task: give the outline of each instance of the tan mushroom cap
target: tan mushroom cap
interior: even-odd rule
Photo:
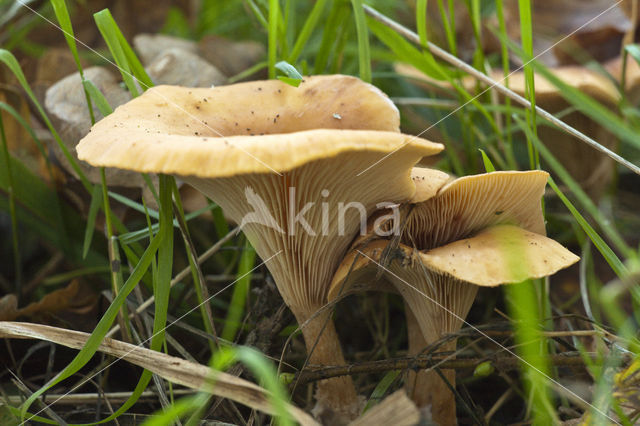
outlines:
[[[614,84],[605,76],[601,74],[584,67],[570,65],[551,69],[554,75],[567,84],[601,101],[615,104],[620,99],[620,95]],[[399,74],[427,83],[429,88],[441,88],[454,89],[448,82],[432,79],[417,69],[407,64],[398,63],[394,67]],[[562,98],[560,89],[547,80],[542,75],[534,74],[534,84],[536,92],[536,102],[549,99]],[[513,91],[521,95],[525,95],[526,79],[524,71],[520,70],[509,73],[508,82],[508,87]],[[478,80],[472,76],[464,76],[462,80],[462,86],[468,91],[473,91]],[[489,71],[489,78],[505,86],[503,70],[494,70]]]
[[[423,157],[439,152],[444,146],[398,132],[399,118],[397,109],[381,91],[353,77],[339,76],[308,77],[297,89],[279,81],[253,82],[208,89],[157,87],[121,107],[94,127],[91,133],[78,146],[79,156],[96,166],[110,165],[137,171],[176,174],[217,203],[231,219],[240,224],[244,233],[271,272],[281,295],[294,314],[302,330],[312,363],[326,365],[345,364],[329,310],[319,311],[325,304],[328,286],[335,270],[368,214],[382,202],[398,203],[411,198],[416,190],[410,175],[411,168]],[[346,407],[349,416],[357,411],[355,390],[348,377],[320,381],[317,396],[320,403],[339,411]]]
[[[417,203],[428,200],[436,195],[438,191],[444,184],[453,179],[449,174],[436,169],[421,167],[414,167],[411,172],[411,176],[416,186],[416,194],[408,201],[411,203]]]
[[[504,224],[513,224],[541,235],[546,235],[541,205],[548,174],[543,171],[533,171],[502,171],[462,177],[449,182],[440,188],[436,196],[415,205],[408,215],[406,226],[402,239],[405,244],[415,243],[419,250],[428,250],[474,234],[491,225]]]
[[[399,133],[378,131],[323,129],[261,136],[197,137],[166,133],[156,135],[127,128],[109,128],[105,121],[114,116],[113,114],[94,126],[94,130],[80,142],[77,148],[79,157],[95,166],[106,167],[116,167],[135,171],[194,176],[203,178],[226,177],[240,174],[286,172],[313,161],[336,157],[347,152],[376,152],[387,154],[402,147],[418,149],[426,155],[432,155],[442,150],[442,145]]]
[[[116,109],[114,113],[97,123],[77,147],[79,157],[96,166],[111,166],[140,171],[198,175],[204,177],[223,176],[242,173],[281,171],[288,170],[316,158],[334,155],[348,148],[340,146],[327,153],[327,146],[315,147],[318,140],[326,137],[327,133],[269,137],[275,134],[291,134],[320,129],[367,130],[385,131],[397,133],[399,129],[399,112],[390,100],[377,88],[353,77],[335,75],[307,77],[297,88],[276,80],[250,82],[212,88],[187,88],[172,86],[157,86],[148,90],[141,96]],[[409,136],[360,134],[352,133],[351,148],[372,148],[393,144],[399,146],[408,141]],[[281,141],[275,151],[272,145],[276,139]],[[308,152],[299,152],[303,146]]]
[[[457,241],[421,254],[421,260],[429,268],[439,273],[446,274],[460,280],[480,286],[495,286],[548,276],[576,262],[580,259],[554,240],[512,225],[497,225],[489,228],[472,237]]]

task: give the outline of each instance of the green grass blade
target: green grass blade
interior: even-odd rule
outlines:
[[[360,77],[364,82],[372,82],[371,61],[371,57],[370,50],[368,29],[366,17],[363,7],[363,0],[351,0],[356,27],[358,46],[359,71]]]
[[[542,425],[559,424],[550,395],[550,369],[548,363],[548,344],[540,329],[542,321],[537,304],[538,297],[534,285],[534,281],[529,280],[522,283],[504,286],[510,314],[515,323],[515,339],[518,346],[518,353],[522,360],[520,365],[524,375],[526,388],[529,395],[534,425]],[[515,253],[511,258],[512,267],[516,269],[521,261]]]
[[[103,10],[94,14],[94,19],[99,30],[119,70],[125,84],[127,88],[133,97],[137,97],[140,93],[135,83],[133,74],[129,63],[122,47],[119,41],[116,29],[117,26],[109,10],[104,8]]]
[[[99,89],[89,80],[83,80],[83,86],[88,94],[90,99],[94,102],[103,116],[107,116],[113,112],[112,108],[109,104],[105,97]]]
[[[279,0],[269,0],[268,23],[268,75],[271,80],[276,77],[276,69],[278,42],[279,30],[278,32],[280,14],[279,11]]]
[[[401,372],[400,370],[393,370],[386,373],[384,377],[378,383],[371,394],[364,408],[363,412],[365,412],[371,408],[381,400],[384,396],[389,388],[394,382]]]
[[[535,135],[537,134],[536,117],[535,87],[534,70],[532,63],[533,57],[533,37],[531,7],[530,0],[518,0],[520,20],[521,37],[522,49],[523,53],[522,58],[524,65],[526,96],[531,104],[531,108],[527,113],[527,122]],[[539,157],[535,149],[529,140],[527,140],[530,168],[533,169],[539,168]]]
[[[112,324],[121,306],[125,301],[126,297],[134,288],[138,283],[150,265],[162,241],[163,234],[158,234],[152,240],[124,285],[121,292],[114,299],[90,336],[85,345],[71,362],[59,373],[42,387],[31,395],[23,404],[21,408],[21,413],[23,420],[30,405],[45,392],[52,387],[74,374],[87,363],[96,352],[99,346]]]
[[[282,383],[279,381],[276,370],[272,363],[265,358],[263,354],[249,347],[240,347],[236,349],[236,357],[250,368],[252,372],[259,380],[259,384],[270,392],[270,399],[274,407],[277,414],[275,418],[276,424],[286,426],[294,424],[288,411],[285,404],[289,399]]]
[[[479,150],[481,154],[486,173],[488,173],[496,171],[496,170],[493,164],[487,155],[484,150],[480,149]]]
[[[327,66],[329,58],[332,52],[336,39],[336,29],[344,30],[346,20],[347,20],[350,10],[348,4],[340,0],[334,0],[331,9],[324,25],[322,37],[319,47],[315,56],[314,74],[319,74],[323,72]]]
[[[416,27],[420,40],[420,44],[423,46],[427,46],[428,39],[427,34],[427,0],[417,0],[416,5]]]
[[[81,64],[71,21],[65,0],[50,0],[59,25],[63,32],[65,39],[74,59],[83,84],[85,83],[83,68]],[[93,107],[90,102],[88,93],[85,87],[85,99],[86,97],[91,123],[95,124],[95,117]]]
[[[428,76],[438,80],[449,80],[453,78],[455,74],[450,72],[449,70],[437,62],[429,52],[422,52],[414,47],[401,36],[394,31],[383,24],[369,17],[367,22],[372,33],[383,43],[401,60],[412,65],[424,73]]]
[[[238,265],[237,279],[227,314],[224,327],[221,335],[224,340],[234,341],[236,336],[237,331],[241,324],[245,309],[246,301],[249,294],[249,288],[251,280],[250,272],[254,267],[256,255],[255,251],[247,240]]]
[[[101,205],[102,197],[101,199],[102,191],[101,186],[95,184],[92,192],[91,199],[84,236],[82,257],[85,258],[89,250],[92,241],[93,233],[94,235],[96,217]]]
[[[317,25],[322,14],[326,7],[327,0],[317,0],[314,5],[305,22],[288,57],[288,62],[292,63],[296,63],[303,49]]]

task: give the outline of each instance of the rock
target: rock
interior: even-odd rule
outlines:
[[[205,60],[201,58],[196,54],[189,51],[174,47],[164,51],[157,56],[147,68],[147,72],[155,84],[164,84],[177,85],[191,87],[209,87],[222,84],[226,81],[226,77],[215,67]]]
[[[198,50],[198,46],[194,41],[160,34],[146,34],[142,33],[135,36],[133,42],[135,48],[142,62],[145,66],[148,65],[162,53],[167,50],[174,48],[186,52],[197,54]]]
[[[79,73],[74,73],[57,82],[46,91],[45,100],[45,108],[63,142],[73,157],[77,160],[80,167],[87,177],[93,184],[101,181],[99,169],[77,159],[75,147],[79,140],[87,134],[91,127],[91,121],[85,95]],[[112,73],[103,67],[92,67],[84,70],[85,78],[93,83],[103,94],[112,108],[116,107],[128,101],[131,97],[129,92],[122,88]],[[117,169],[107,169],[107,181],[109,185],[132,187],[143,187],[144,182],[138,173],[125,171]],[[53,141],[51,148],[60,163],[68,172],[77,178],[77,175],[64,155],[58,144]],[[96,121],[103,118],[95,104],[93,107]]]
[[[233,76],[249,68],[257,63],[264,58],[266,54],[264,46],[260,43],[253,41],[233,41],[217,36],[205,36],[198,44],[199,51],[201,56],[220,70],[224,74],[229,77]]]

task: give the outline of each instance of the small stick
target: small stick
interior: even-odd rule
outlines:
[[[297,373],[293,381],[297,381],[299,386],[316,381],[340,376],[384,372],[393,370],[420,369],[425,369],[437,366],[441,369],[467,369],[474,368],[481,363],[488,361],[499,370],[506,371],[517,369],[521,361],[516,357],[505,356],[501,357],[465,358],[447,359],[451,357],[439,355],[432,356],[420,355],[420,356],[371,361],[338,366],[318,367],[310,367]],[[597,353],[588,352],[581,355],[579,352],[568,352],[560,354],[547,356],[549,363],[555,366],[584,366],[584,356],[596,359]]]

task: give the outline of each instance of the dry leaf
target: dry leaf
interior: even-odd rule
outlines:
[[[215,371],[206,366],[187,361],[182,359],[109,338],[105,338],[100,346],[99,351],[125,360],[148,370],[174,383],[206,392],[241,403],[251,408],[271,414],[276,414],[269,400],[269,392],[257,385],[235,376],[222,372]],[[89,334],[45,325],[0,321],[0,338],[33,338],[52,342],[80,350],[88,340]],[[302,425],[319,425],[313,418],[302,410],[290,404],[285,403],[286,408],[293,418]]]
[[[17,300],[14,294],[5,295],[0,301],[0,321],[10,321],[21,317],[34,318],[48,317],[64,313],[82,314],[93,309],[97,300],[96,296],[92,293],[84,291],[79,280],[73,280],[70,284],[63,288],[54,291],[45,295],[40,301],[32,303],[21,309],[17,309]]]

